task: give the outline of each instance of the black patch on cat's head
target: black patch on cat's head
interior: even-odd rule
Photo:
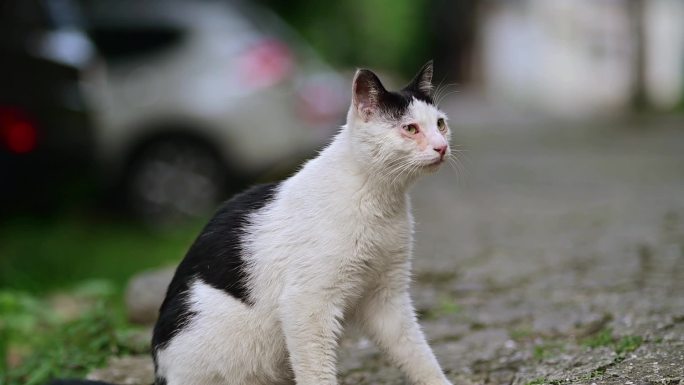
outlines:
[[[395,120],[401,118],[406,112],[413,98],[431,104],[435,104],[432,95],[432,85],[433,63],[431,59],[425,64],[414,78],[407,86],[396,92],[386,90],[375,73],[367,69],[358,69],[354,78],[352,103],[362,118],[367,121],[376,114]]]

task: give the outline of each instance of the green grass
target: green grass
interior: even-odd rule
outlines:
[[[623,356],[635,350],[642,344],[643,340],[642,336],[623,336],[615,342],[614,348],[616,353],[620,356]]]
[[[7,385],[32,385],[43,384],[51,378],[82,377],[92,369],[103,365],[110,356],[127,354],[133,351],[126,342],[126,338],[134,329],[126,323],[123,310],[113,302],[115,289],[104,281],[92,281],[82,285],[69,294],[83,307],[78,313],[68,316],[60,315],[49,301],[23,292],[7,290],[0,291],[0,365],[0,383]]]
[[[131,275],[141,270],[176,263],[180,260],[200,229],[199,223],[181,226],[164,232],[156,232],[134,223],[86,218],[72,218],[48,221],[28,218],[15,218],[0,224],[0,287],[16,289],[37,293],[44,293],[57,289],[67,288],[79,281],[96,278],[111,280],[120,290]]]
[[[605,367],[601,367],[594,370],[590,373],[590,377],[588,378],[592,379],[597,378],[604,375],[606,373],[606,369]]]
[[[560,380],[549,380],[545,378],[541,377],[533,380],[525,384],[528,385],[558,385],[563,384],[564,381]]]
[[[112,355],[123,355],[149,347],[132,347],[127,338],[135,329],[126,322],[122,298],[123,288],[130,277],[141,270],[178,263],[200,230],[201,221],[162,231],[155,231],[135,223],[98,218],[73,216],[65,219],[40,220],[33,218],[7,218],[0,225],[0,385],[41,384],[54,377],[81,377],[93,368],[103,365]],[[70,298],[76,309],[66,313],[55,304],[56,293]]]
[[[440,318],[445,316],[459,313],[461,310],[461,306],[456,303],[452,298],[443,295],[440,299],[437,307],[429,310],[425,316],[425,318],[430,319],[435,319]]]
[[[600,367],[577,379],[583,381],[589,381],[604,376],[609,367],[624,360],[627,354],[637,349],[643,342],[642,336],[626,335],[618,338],[614,337],[612,328],[604,328],[593,335],[580,341],[580,344],[592,348],[606,347],[611,349],[617,354],[611,364]],[[540,361],[562,351],[564,345],[559,341],[550,341],[534,346],[533,355],[536,360]],[[540,377],[526,383],[526,385],[559,385],[568,381],[566,380],[550,380],[546,378]],[[526,332],[513,332],[510,334],[520,334],[522,339],[528,336]]]
[[[547,383],[547,379],[545,378],[539,378],[535,379],[526,383],[526,385],[543,385]]]
[[[534,335],[534,331],[528,326],[522,326],[514,329],[509,332],[509,334],[510,338],[516,341],[521,341],[523,340],[532,338]]]
[[[593,336],[580,342],[584,345],[592,348],[603,347],[607,347],[612,348],[619,357],[624,358],[626,354],[636,350],[642,343],[644,339],[640,336],[627,335],[619,338],[614,338],[612,329],[608,328],[605,328]]]
[[[606,328],[601,330],[594,335],[581,341],[582,345],[584,345],[592,348],[603,347],[610,347],[614,342],[612,329]]]
[[[558,341],[550,341],[552,342],[547,342],[534,346],[533,351],[533,356],[536,360],[541,361],[547,358],[550,358],[563,351],[564,344]]]

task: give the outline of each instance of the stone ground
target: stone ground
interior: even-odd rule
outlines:
[[[454,143],[462,143],[466,174],[447,169],[426,179],[412,192],[417,222],[414,297],[426,334],[453,384],[531,385],[536,384],[684,385],[684,117],[638,117],[611,123],[520,124],[464,128],[454,127]],[[408,383],[367,340],[352,333],[343,340],[340,355],[340,384],[403,384]],[[92,373],[91,377],[117,380],[121,383],[149,383],[149,358],[115,359],[109,368]],[[452,122],[460,121],[452,112]]]

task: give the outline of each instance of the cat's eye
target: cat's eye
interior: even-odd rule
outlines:
[[[419,131],[418,126],[415,124],[409,124],[404,126],[404,130],[410,134],[413,135],[417,134]]]
[[[439,118],[437,122],[437,125],[440,132],[446,132],[447,128],[445,121],[443,118]]]

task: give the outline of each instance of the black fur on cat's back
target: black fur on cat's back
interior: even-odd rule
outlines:
[[[248,292],[244,280],[244,261],[242,257],[242,242],[243,228],[249,214],[265,206],[274,197],[278,184],[272,183],[254,186],[246,191],[233,197],[222,205],[197,238],[178,267],[170,284],[159,312],[159,317],[154,329],[152,341],[153,355],[162,348],[190,321],[193,315],[187,302],[189,286],[195,279],[200,279],[205,283],[249,304]]]

